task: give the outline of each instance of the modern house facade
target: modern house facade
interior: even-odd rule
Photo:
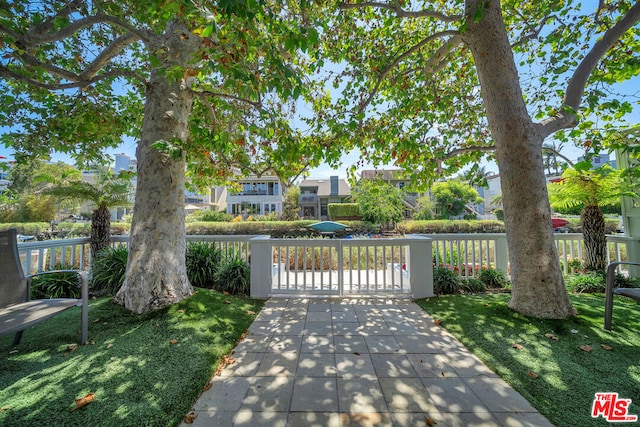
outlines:
[[[351,197],[351,190],[347,182],[337,176],[332,176],[328,179],[305,179],[299,184],[300,192],[298,203],[300,210],[300,216],[305,219],[315,219],[324,220],[328,219],[328,205],[334,203],[345,203],[350,201]]]
[[[279,215],[282,213],[284,201],[283,188],[282,184],[277,176],[265,174],[259,177],[255,176],[250,176],[238,179],[238,183],[241,187],[240,191],[235,191],[228,190],[226,194],[226,212],[234,216],[241,215],[267,215],[273,213]]]

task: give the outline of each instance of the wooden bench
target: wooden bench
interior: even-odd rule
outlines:
[[[0,335],[15,333],[13,345],[19,345],[24,330],[50,318],[72,307],[81,306],[81,328],[82,344],[86,343],[88,339],[88,276],[85,271],[77,270],[53,270],[25,276],[21,265],[17,244],[17,233],[15,229],[0,232]],[[81,298],[65,298],[30,300],[30,283],[33,277],[40,275],[66,272],[72,272],[78,275]]]
[[[619,265],[623,265],[640,266],[640,263],[628,262],[613,262],[608,265],[606,273],[605,305],[604,329],[611,330],[613,303],[613,294],[628,297],[640,302],[640,288],[614,288],[615,272]]]

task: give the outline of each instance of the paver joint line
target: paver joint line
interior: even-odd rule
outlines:
[[[523,426],[553,426],[523,398],[444,329],[434,324],[432,318],[409,299],[375,298],[314,299],[310,298],[271,298],[248,330],[250,334],[235,347],[236,365],[229,365],[212,382],[212,387],[201,395],[193,407],[199,416],[192,425],[224,427],[243,425],[295,426],[304,425],[324,425],[334,427],[353,425],[399,426],[422,425],[426,415],[440,425],[477,425],[490,426],[511,425],[514,420],[521,420]]]

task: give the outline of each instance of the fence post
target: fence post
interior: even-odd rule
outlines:
[[[627,260],[631,262],[640,262],[640,239],[636,238],[629,238],[626,242],[627,256]],[[640,267],[636,266],[629,266],[628,270],[629,272],[629,276],[634,277],[640,278]]]
[[[433,263],[432,240],[427,237],[412,234],[405,237],[408,241],[407,270],[409,273],[409,278],[412,294],[415,299],[434,296],[433,285]]]
[[[272,283],[273,260],[272,251],[272,246],[269,234],[252,238],[249,241],[251,245],[250,262],[251,269],[250,278],[250,294],[251,298],[260,299],[269,299]]]
[[[508,276],[508,248],[507,243],[506,234],[503,234],[496,236],[496,255],[495,253],[496,261],[496,269],[503,272],[504,274]]]

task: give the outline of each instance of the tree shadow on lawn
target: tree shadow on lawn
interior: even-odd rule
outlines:
[[[602,295],[572,295],[571,299],[578,311],[578,316],[565,320],[545,320],[529,318],[514,312],[507,307],[510,296],[506,294],[447,296],[417,302],[434,317],[443,320],[443,325],[491,368],[508,382],[556,425],[610,425],[602,418],[597,419],[590,418],[595,392],[617,392],[621,398],[633,399],[628,412],[640,416],[640,306],[632,301],[617,297],[614,306],[613,332],[603,330],[604,299]]]
[[[0,337],[0,405],[0,425],[79,425],[177,425],[199,395],[210,378],[222,355],[228,353],[254,318],[247,311],[260,311],[261,303],[236,299],[207,290],[200,290],[195,296],[171,307],[143,315],[135,315],[105,299],[91,302],[89,338],[92,343],[72,350],[66,346],[80,341],[76,331],[79,313],[75,308],[26,331],[20,345],[13,352],[12,336]],[[95,400],[83,408],[73,412],[74,398],[80,398],[94,392]],[[225,299],[233,301],[230,305],[223,304]],[[215,316],[222,311],[224,316]]]

